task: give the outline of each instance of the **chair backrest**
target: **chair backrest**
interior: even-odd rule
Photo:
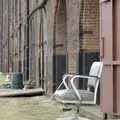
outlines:
[[[93,64],[91,66],[90,73],[89,71],[89,76],[94,76],[90,78],[88,80],[88,87],[93,87],[95,89],[97,81],[100,79],[102,71],[103,63],[101,62],[93,62]]]

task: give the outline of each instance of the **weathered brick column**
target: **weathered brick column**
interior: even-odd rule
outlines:
[[[49,0],[46,7],[47,11],[47,20],[46,18],[47,26],[47,39],[46,37],[47,43],[47,48],[48,46],[47,51],[47,61],[46,68],[47,72],[46,70],[47,76],[46,74],[47,86],[48,91],[47,89],[47,94],[51,94],[52,92],[53,78],[53,43],[54,35],[53,37],[54,33],[54,22],[55,14],[56,4],[56,0],[51,0],[50,2]]]
[[[80,6],[81,0],[68,0],[66,1],[67,3],[67,23],[68,29],[67,27],[68,31],[67,29],[68,34],[67,38],[68,50],[67,48],[68,54],[68,72],[71,73],[76,73],[77,71],[78,60],[79,46],[79,22]]]

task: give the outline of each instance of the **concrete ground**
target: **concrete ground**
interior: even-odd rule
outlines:
[[[76,114],[76,110],[74,109],[73,109],[69,111],[62,111],[63,106],[50,99],[49,97],[43,96],[37,96],[39,97],[27,98],[12,98],[0,99],[1,108],[2,108],[0,112],[1,113],[0,118],[0,120],[2,120],[4,117],[2,113],[2,112],[4,113],[5,111],[9,111],[9,109],[14,109],[10,112],[12,113],[8,112],[7,112],[6,117],[5,115],[6,119],[4,120],[8,120],[7,118],[9,118],[9,115],[13,117],[13,118],[17,117],[15,113],[14,115],[14,112],[20,115],[22,115],[23,120],[27,120],[26,117],[28,117],[28,120],[62,120],[102,120],[103,116],[103,114],[100,110],[100,106],[96,105],[83,105],[80,107],[80,111],[79,114]],[[120,118],[116,118],[109,116],[109,119],[107,120],[120,120]],[[27,113],[25,114],[23,116],[23,113]],[[4,90],[0,90],[0,92],[2,91]],[[30,113],[34,113],[34,117],[33,114]],[[15,119],[10,119],[13,120]],[[26,101],[26,105],[25,103]],[[17,103],[17,107],[16,105]],[[8,117],[7,115],[8,113]],[[17,120],[19,120],[18,118]],[[13,107],[10,107],[11,106]],[[31,108],[33,109],[30,109]],[[38,113],[40,114],[37,114]],[[26,116],[27,115],[29,116]],[[39,119],[40,118],[42,119]]]
[[[102,113],[99,105],[83,105],[85,106],[81,106],[81,110],[85,112],[86,116],[87,117],[91,116],[97,120],[103,120],[103,113]],[[120,120],[120,117],[110,116],[108,116],[108,120]],[[91,120],[92,120],[92,119],[91,118]]]
[[[102,119],[102,115],[103,115],[101,111],[100,110],[100,106],[96,105],[83,105],[85,106],[81,106],[81,109],[87,113],[88,115],[93,116],[97,119]]]
[[[80,107],[80,111],[79,114],[73,114],[75,115],[73,116],[63,118],[55,119],[58,120],[103,120],[103,113],[102,113],[99,105],[83,105]],[[109,115],[107,120],[120,120],[120,117],[111,116]],[[75,111],[73,112],[75,113]]]

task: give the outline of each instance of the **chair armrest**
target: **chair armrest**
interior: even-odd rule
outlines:
[[[63,77],[63,83],[68,90],[69,88],[67,84],[67,79],[68,77],[72,77],[73,75],[68,73],[64,75],[66,76]]]
[[[63,75],[62,81],[58,88],[57,87],[57,91],[62,85],[63,84],[64,84],[66,89],[70,89],[69,88],[67,84],[67,81],[66,81],[68,77],[72,77],[74,75],[72,74],[67,73]]]
[[[79,75],[75,75],[71,78],[75,79],[78,78],[83,78],[87,79],[92,78],[99,78],[96,76],[91,76]]]
[[[86,78],[84,79],[94,78],[92,77],[96,78],[96,76],[90,76],[78,75],[74,75],[71,79],[71,83],[72,87],[76,94],[79,100],[81,100],[81,97],[74,83],[74,81],[77,79],[75,78]],[[82,79],[78,79],[80,80]]]

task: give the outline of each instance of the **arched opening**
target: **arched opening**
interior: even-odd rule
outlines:
[[[55,20],[56,20],[55,23],[56,24],[54,30],[55,28],[55,32],[54,35],[55,33],[54,37],[55,35],[54,44],[54,56],[53,60],[54,58],[53,69],[53,92],[56,89],[59,84],[60,84],[62,75],[67,72],[67,25],[66,21],[67,23],[66,12],[66,1],[64,0],[60,0],[58,4],[58,8],[57,8]]]

